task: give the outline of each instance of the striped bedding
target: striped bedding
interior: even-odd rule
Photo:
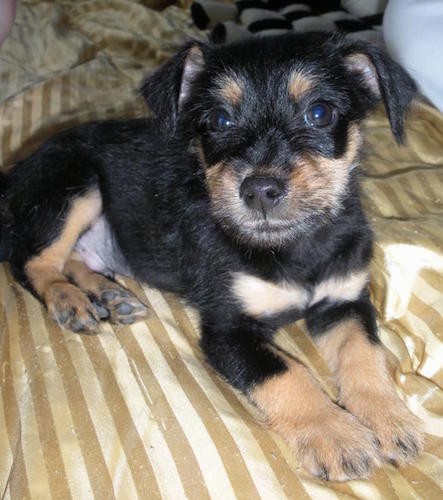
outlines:
[[[379,111],[366,122],[368,150],[362,182],[364,201],[377,236],[371,288],[379,315],[381,337],[391,355],[396,386],[414,413],[423,419],[427,435],[425,455],[413,466],[398,470],[387,464],[368,481],[328,483],[304,475],[279,438],[255,423],[255,409],[216,376],[204,360],[198,346],[198,317],[175,297],[127,280],[123,282],[146,300],[153,312],[148,320],[129,327],[104,326],[99,336],[82,336],[59,330],[48,318],[38,302],[13,281],[7,265],[0,265],[0,497],[6,499],[113,499],[288,499],[443,499],[443,117],[424,104],[417,104],[410,117],[407,148],[397,148],[390,136],[385,116]],[[14,30],[0,50],[0,168],[5,169],[57,130],[88,120],[145,114],[145,110],[135,91],[143,73],[160,63],[182,39],[194,33],[187,9],[177,4],[160,12],[152,9],[153,3],[133,0],[21,0]],[[336,393],[326,368],[300,323],[279,332],[278,343],[303,359],[333,398]]]

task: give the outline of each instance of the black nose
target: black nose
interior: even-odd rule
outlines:
[[[267,211],[278,205],[283,199],[285,192],[285,186],[283,182],[276,178],[270,177],[250,176],[243,181],[240,187],[240,196],[248,207],[262,211]]]

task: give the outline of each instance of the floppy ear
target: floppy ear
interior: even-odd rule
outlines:
[[[162,126],[169,130],[173,131],[177,121],[178,113],[182,105],[189,95],[192,83],[204,67],[203,50],[203,43],[194,41],[185,45],[178,53],[148,76],[142,85],[141,90],[142,95],[153,113],[160,119]]]
[[[393,134],[400,145],[404,139],[404,124],[407,111],[412,100],[417,91],[415,83],[403,68],[389,57],[383,50],[375,46],[361,42],[355,42],[345,56],[345,63],[349,71],[359,76],[364,85],[374,98],[379,99],[383,101]]]

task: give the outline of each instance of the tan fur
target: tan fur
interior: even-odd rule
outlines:
[[[47,247],[39,254],[31,259],[26,265],[25,270],[27,276],[33,288],[43,299],[53,282],[67,281],[62,272],[66,261],[70,255],[75,244],[80,235],[84,231],[97,219],[101,212],[102,208],[102,202],[100,193],[96,190],[93,190],[84,195],[73,200],[71,206],[66,215],[64,226],[59,237]]]
[[[369,277],[369,270],[363,270],[358,272],[352,273],[342,277],[333,277],[323,281],[316,286],[314,293],[310,302],[310,305],[314,305],[324,299],[329,299],[333,301],[349,301],[356,300],[368,283]]]
[[[346,188],[350,173],[357,159],[358,152],[361,144],[361,137],[359,129],[356,125],[351,125],[349,132],[347,147],[344,155],[337,159],[333,159],[307,154],[298,159],[290,179],[290,200],[294,211],[299,209],[299,204],[302,206],[308,204],[313,207],[335,209],[339,207],[341,197],[344,193]]]
[[[219,92],[221,97],[230,104],[234,106],[239,104],[243,96],[243,90],[241,82],[237,79],[233,77],[227,77],[219,84],[220,86]]]
[[[233,277],[233,283],[232,288],[234,296],[240,301],[245,312],[255,317],[271,316],[282,312],[289,309],[298,308],[302,309],[306,306],[308,298],[308,294],[303,288],[296,285],[287,283],[277,284],[263,280],[257,277],[243,273],[235,273]]]
[[[222,214],[228,206],[232,212],[241,215],[244,209],[243,204],[239,195],[239,181],[230,166],[223,163],[218,163],[205,169],[206,180],[211,200],[215,212],[216,214],[219,210]]]
[[[291,96],[293,97],[295,101],[298,101],[306,95],[313,87],[314,83],[311,77],[299,71],[294,71],[290,77],[289,82],[288,89]]]
[[[277,375],[255,387],[251,394],[251,398],[262,412],[266,423],[270,428],[284,437],[306,470],[312,474],[338,481],[368,476],[373,468],[379,463],[377,450],[374,445],[372,433],[364,427],[351,415],[333,404],[302,365],[292,360],[288,365],[288,370],[281,375]]]
[[[104,290],[109,289],[112,285],[119,286],[104,276],[89,269],[76,252],[73,252],[70,258],[66,263],[64,269],[64,274],[74,281],[79,288],[92,294],[98,297]]]
[[[418,419],[408,410],[396,393],[392,379],[389,374],[384,352],[382,347],[369,341],[363,328],[358,321],[350,319],[341,323],[324,334],[317,342],[321,352],[334,374],[339,390],[339,402],[358,418],[365,425],[374,431],[380,442],[381,452],[387,459],[392,460],[399,464],[409,463],[414,460],[423,447],[423,440]],[[404,446],[399,445],[400,441]]]

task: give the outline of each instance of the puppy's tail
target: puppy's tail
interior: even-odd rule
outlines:
[[[10,222],[10,218],[8,215],[8,210],[6,204],[5,196],[8,185],[8,179],[6,175],[0,172],[0,262],[9,260],[11,256],[12,252]]]

